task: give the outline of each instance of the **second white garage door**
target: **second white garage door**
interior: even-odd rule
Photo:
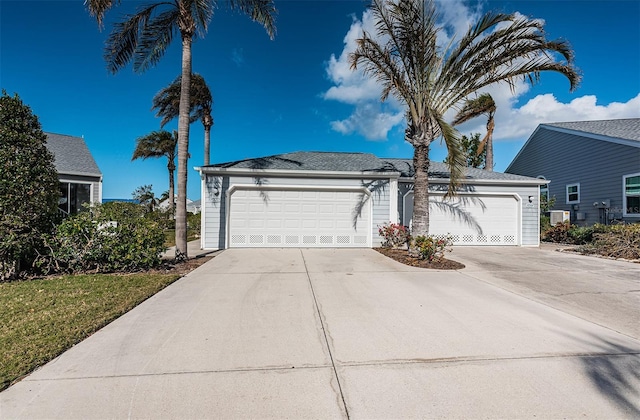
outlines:
[[[429,226],[431,235],[450,235],[454,245],[518,245],[519,217],[519,203],[513,195],[476,195],[462,196],[453,201],[443,201],[441,196],[431,195],[430,216]],[[413,205],[413,193],[405,196],[405,221],[411,221]]]
[[[229,210],[229,247],[371,247],[371,200],[360,191],[351,190],[263,189],[239,189],[231,192]],[[354,214],[359,210],[361,215],[354,218]]]

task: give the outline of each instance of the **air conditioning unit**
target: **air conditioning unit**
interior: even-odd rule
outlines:
[[[558,223],[563,223],[567,221],[570,221],[570,213],[569,211],[557,210],[554,210],[550,211],[550,222],[552,226],[556,225]]]

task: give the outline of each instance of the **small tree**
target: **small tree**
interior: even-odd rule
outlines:
[[[486,161],[487,149],[485,148],[479,154],[478,152],[481,142],[479,133],[473,133],[468,137],[464,134],[460,140],[460,147],[466,158],[466,166],[474,168],[484,168]],[[448,156],[443,162],[448,164]]]
[[[158,202],[152,189],[152,185],[149,184],[138,187],[132,192],[132,198],[137,201],[144,206],[147,212],[153,212]]]
[[[23,270],[31,266],[36,252],[42,245],[41,239],[42,234],[51,230],[56,217],[59,194],[59,184],[53,155],[46,147],[46,137],[37,118],[29,107],[23,103],[16,93],[12,98],[4,90],[0,99],[0,280],[5,280],[16,276]]]

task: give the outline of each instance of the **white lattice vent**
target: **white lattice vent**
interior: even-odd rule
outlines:
[[[513,235],[505,235],[504,238],[504,242],[507,243],[511,243],[511,244],[515,243],[515,236]]]
[[[299,238],[298,236],[288,235],[285,238],[285,244],[290,245],[300,244],[299,243]]]
[[[252,244],[262,244],[264,241],[264,236],[262,235],[250,235],[249,238],[249,243]]]
[[[333,236],[323,235],[321,235],[320,238],[319,243],[323,245],[332,244],[333,244]]]
[[[468,243],[474,242],[474,235],[463,235],[462,240],[463,242]]]
[[[487,236],[485,235],[478,235],[477,240],[477,242],[482,243],[486,243],[487,241]]]
[[[367,237],[365,236],[354,236],[354,244],[357,244],[366,245],[367,241]]]
[[[267,243],[270,244],[281,244],[282,239],[280,235],[267,235]]]
[[[491,235],[490,239],[491,243],[500,243],[501,241],[501,236],[499,235]]]
[[[350,237],[345,235],[340,235],[338,236],[337,237],[337,244],[349,244],[350,242]]]
[[[246,242],[246,236],[244,235],[233,235],[232,234],[231,239],[232,244],[245,244]]]
[[[316,244],[316,236],[309,236],[305,235],[304,234],[302,243],[307,245],[312,244]]]

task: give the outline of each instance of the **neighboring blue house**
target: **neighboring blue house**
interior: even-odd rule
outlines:
[[[610,223],[615,221],[640,222],[640,118],[627,119],[555,123],[539,125],[504,172],[543,179],[550,182],[541,188],[541,193],[557,199],[552,210],[569,210],[571,222],[580,225],[590,225],[596,223]]]
[[[55,166],[58,173],[60,193],[59,208],[64,214],[74,214],[83,209],[82,204],[102,203],[102,174],[96,163],[83,138],[51,133],[45,133],[47,137],[46,147],[55,155]]]
[[[367,153],[297,152],[199,167],[202,183],[202,249],[223,249],[233,247],[370,247],[382,244],[377,227],[389,222],[411,225],[413,205],[413,169],[411,159],[383,159]],[[539,246],[539,186],[545,182],[533,178],[469,168],[457,200],[443,201],[450,175],[444,163],[430,162],[430,233],[434,235],[450,235],[455,245],[484,245]]]

